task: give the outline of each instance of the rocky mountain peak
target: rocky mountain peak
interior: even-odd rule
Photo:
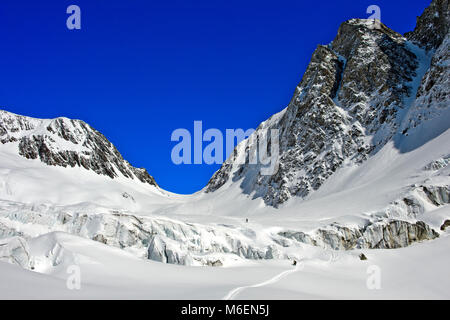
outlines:
[[[417,21],[415,29],[411,32],[404,34],[408,39],[429,50],[438,48],[441,44],[449,31],[450,19],[450,2],[447,0],[433,0],[429,6],[424,11],[421,16],[417,17]]]
[[[68,167],[82,167],[88,170],[92,170],[98,174],[116,178],[121,174],[125,177],[132,179],[136,178],[142,182],[157,186],[153,177],[143,168],[135,168],[125,160],[113,144],[109,141],[99,132],[83,121],[70,119],[61,117],[53,119],[37,119],[14,114],[0,109],[0,144],[16,144],[18,154],[29,159],[38,159],[49,165]]]
[[[206,192],[212,192],[228,183],[238,183],[244,192],[255,198],[262,197],[267,205],[277,206],[295,196],[303,198],[320,188],[325,181],[345,163],[359,164],[378,151],[396,135],[400,134],[405,115],[412,105],[421,110],[426,109],[428,104],[414,105],[413,101],[417,93],[424,91],[420,82],[430,64],[430,60],[425,51],[414,45],[401,35],[375,20],[353,19],[341,24],[336,37],[328,46],[318,46],[312,56],[311,61],[288,106],[280,115],[267,121],[264,127],[275,128],[280,132],[279,170],[272,176],[257,175],[258,169],[255,165],[234,163],[231,157],[212,178],[206,188]],[[446,95],[441,90],[448,91],[448,85],[437,86],[436,96]],[[235,153],[247,153],[249,148],[237,148]],[[439,64],[441,68],[448,69],[448,65],[441,59]],[[436,76],[435,79],[444,84],[446,80]],[[236,155],[242,159],[247,157]]]
[[[333,47],[343,56],[348,57],[352,55],[354,50],[361,45],[366,45],[373,44],[376,40],[389,38],[391,41],[400,42],[404,42],[405,39],[398,33],[390,29],[378,20],[372,19],[352,19],[342,23],[339,28],[336,36],[332,43]]]

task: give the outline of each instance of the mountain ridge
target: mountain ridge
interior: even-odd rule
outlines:
[[[448,97],[449,85],[446,76],[448,72],[448,54],[446,38],[438,35],[431,38],[430,47],[424,44],[421,34],[426,33],[423,29],[433,12],[445,8],[446,25],[448,23],[448,1],[434,0],[418,19],[419,25],[409,34],[411,41],[378,21],[366,19],[351,19],[342,23],[334,40],[327,46],[319,45],[312,56],[311,61],[282,117],[264,129],[278,129],[280,133],[279,171],[271,177],[258,174],[261,165],[241,164],[235,159],[248,158],[249,147],[239,147],[209,181],[205,192],[213,192],[224,186],[227,182],[240,184],[243,192],[254,198],[263,198],[266,204],[277,207],[294,197],[304,198],[318,190],[326,180],[345,164],[362,162],[377,152],[389,141],[395,140],[396,144],[405,145],[406,138],[413,130],[416,123],[441,118],[441,132],[449,128],[449,123],[442,116],[448,112]],[[432,94],[439,103],[434,103],[428,93]],[[441,30],[443,26],[439,25],[433,29]]]
[[[123,158],[115,146],[102,134],[83,121],[61,117],[50,119],[39,119],[15,114],[4,110],[0,110],[0,144],[17,143],[18,154],[28,159],[37,159],[48,165],[67,167],[81,167],[95,172],[100,175],[106,175],[113,179],[120,174],[130,179],[137,178],[140,182],[149,184],[158,187],[153,177],[143,168],[136,168]]]

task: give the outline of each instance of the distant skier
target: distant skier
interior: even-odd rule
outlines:
[[[247,219],[249,218],[246,218],[246,222],[247,224],[249,220]]]
[[[291,265],[296,266],[297,262],[296,260],[293,260],[293,264]]]

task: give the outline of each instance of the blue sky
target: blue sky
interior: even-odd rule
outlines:
[[[171,132],[179,127],[193,131],[194,120],[202,120],[204,129],[252,128],[286,106],[310,59],[311,54],[318,44],[327,44],[333,39],[341,22],[354,17],[367,18],[366,7],[376,3],[381,9],[381,20],[389,27],[401,33],[412,30],[416,20],[430,1],[414,0],[384,1],[335,1],[242,1],[229,0],[225,1],[109,0],[34,1],[2,0],[0,4],[0,108],[16,113],[41,118],[66,117],[82,119],[104,134],[134,166],[147,168],[162,188],[179,193],[190,193],[201,189],[220,165],[174,165],[171,160],[171,150],[176,143],[170,141]],[[81,8],[81,30],[67,30],[66,25],[66,8],[73,3]]]

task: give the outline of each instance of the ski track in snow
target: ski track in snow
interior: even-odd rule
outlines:
[[[233,299],[240,293],[244,290],[250,288],[256,288],[265,286],[271,284],[273,284],[288,276],[290,274],[299,271],[303,269],[303,262],[299,261],[296,267],[295,268],[284,271],[278,274],[272,278],[263,282],[253,285],[238,287],[230,291],[222,300],[231,300]]]

